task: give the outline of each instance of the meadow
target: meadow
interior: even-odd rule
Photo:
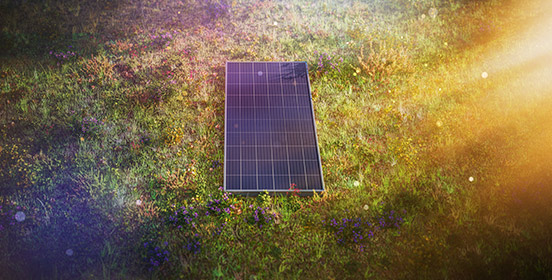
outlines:
[[[38,1],[0,1],[0,247],[0,279],[552,279],[552,78],[552,36],[549,1],[391,0],[333,0],[311,1],[210,0]],[[242,196],[223,192],[224,135],[225,61],[307,61],[326,191],[310,196],[299,196],[292,191],[284,195]]]

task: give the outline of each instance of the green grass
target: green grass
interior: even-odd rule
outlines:
[[[545,1],[532,1],[524,6],[510,1],[315,1],[129,1],[120,3],[76,1],[26,1],[1,4],[0,122],[0,279],[98,279],[391,279],[552,278],[552,206],[551,86],[546,77],[550,44],[538,30],[550,10]],[[326,192],[307,197],[263,194],[250,198],[222,192],[224,152],[224,66],[227,61],[296,60],[308,62]],[[539,57],[533,46],[539,43],[545,48]],[[24,212],[25,221],[16,221],[16,212]]]

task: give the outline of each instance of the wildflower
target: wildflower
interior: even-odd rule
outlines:
[[[438,13],[438,10],[435,8],[430,8],[428,12],[429,16],[434,19],[434,17],[435,19]]]
[[[72,256],[74,253],[75,252],[71,249],[67,249],[65,252],[66,255],[68,256]]]
[[[16,221],[21,222],[22,222],[26,219],[26,215],[21,211],[18,211],[15,215],[15,217]]]
[[[358,181],[354,181],[353,185],[356,187],[360,186],[360,182]]]
[[[363,208],[363,209],[367,211],[368,209],[369,211],[369,205],[365,204]]]
[[[481,76],[484,80],[485,79],[488,77],[488,73],[486,72],[482,72]]]
[[[439,127],[441,127],[443,123],[441,123],[443,122],[439,120],[436,122],[436,126]]]
[[[142,202],[139,198],[137,201],[136,199],[136,204],[137,206],[141,206]]]
[[[471,182],[473,182],[474,181],[474,177],[471,176],[467,179]]]

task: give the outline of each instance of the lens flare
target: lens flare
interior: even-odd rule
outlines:
[[[65,253],[66,253],[67,256],[73,256],[74,252],[72,249],[67,249]]]
[[[18,211],[15,215],[15,217],[16,221],[21,222],[23,222],[26,218],[26,216],[24,212],[20,211]]]

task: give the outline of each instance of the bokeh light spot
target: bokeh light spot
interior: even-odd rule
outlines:
[[[15,215],[15,217],[16,221],[21,222],[22,222],[26,219],[26,215],[21,211],[18,211]]]

